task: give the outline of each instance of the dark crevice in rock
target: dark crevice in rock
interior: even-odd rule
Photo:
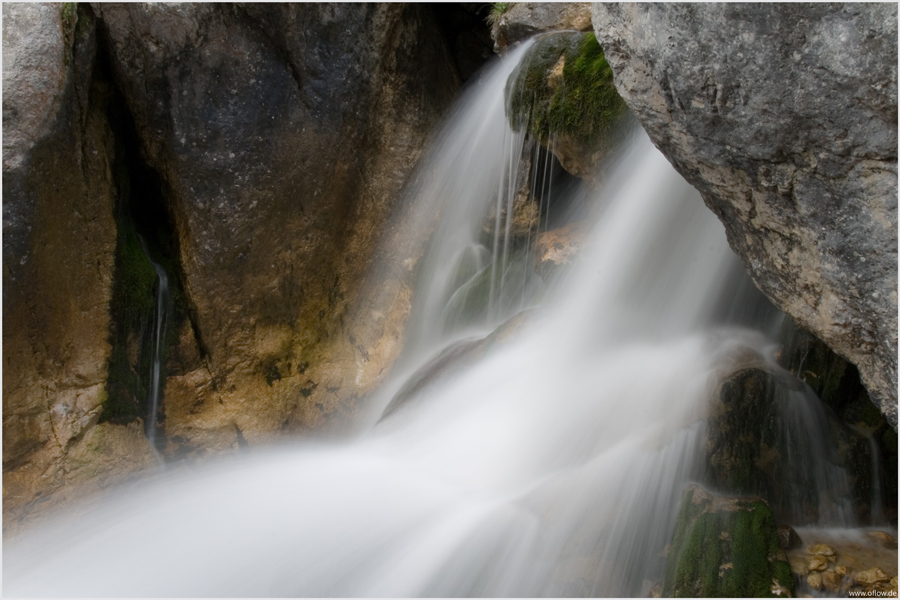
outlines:
[[[490,4],[482,3],[428,3],[428,7],[434,15],[436,23],[442,34],[451,55],[454,66],[461,81],[465,82],[481,68],[493,55],[493,43],[486,19],[490,9]]]
[[[153,357],[152,340],[158,278],[148,257],[163,267],[169,276],[171,291],[166,312],[170,316],[161,348],[161,388],[166,384],[168,350],[178,343],[179,333],[187,320],[191,325],[201,354],[203,349],[184,289],[178,241],[166,201],[166,186],[159,174],[144,161],[134,119],[120,90],[115,83],[107,49],[108,44],[101,27],[94,73],[97,89],[102,91],[101,97],[113,135],[115,148],[112,170],[116,194],[115,215],[117,234],[112,296],[110,307],[110,342],[112,347],[108,370],[107,397],[99,421],[122,424],[149,417],[148,397]],[[155,417],[161,428],[165,418],[161,401]]]

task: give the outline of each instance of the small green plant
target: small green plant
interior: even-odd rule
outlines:
[[[491,10],[486,19],[488,24],[492,27],[497,23],[498,23],[502,15],[506,13],[511,5],[512,3],[502,2],[492,4]]]
[[[612,136],[626,111],[626,104],[614,88],[612,71],[593,33],[567,33],[544,36],[538,39],[510,78],[507,87],[507,115],[514,130],[520,131],[525,127],[538,139],[545,143],[554,133],[567,135],[592,148],[602,147]]]

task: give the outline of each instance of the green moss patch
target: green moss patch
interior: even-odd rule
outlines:
[[[118,219],[118,228],[112,298],[110,307],[111,325],[110,335],[112,350],[109,363],[109,375],[107,381],[107,399],[100,420],[123,424],[145,416],[151,361],[150,335],[145,330],[150,324],[155,308],[156,272],[145,254],[133,225],[127,219]]]
[[[768,597],[794,595],[794,585],[789,566],[778,546],[777,528],[773,514],[765,502],[757,498],[721,498],[713,497],[697,487],[691,487],[684,494],[677,521],[675,536],[667,563],[663,595],[670,597]]]
[[[544,143],[554,134],[568,135],[589,147],[600,148],[612,141],[626,111],[626,105],[614,87],[612,71],[594,34],[566,32],[541,36],[533,45],[507,83],[507,115],[514,130],[519,131],[525,128]]]

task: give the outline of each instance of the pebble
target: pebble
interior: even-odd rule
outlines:
[[[815,571],[823,571],[828,568],[828,564],[827,559],[822,556],[812,556],[809,560],[807,567],[810,572]]]
[[[823,586],[830,591],[839,591],[842,586],[842,577],[835,572],[827,571],[821,574],[821,578]]]
[[[823,582],[821,574],[817,572],[814,572],[809,574],[807,578],[807,582],[810,587],[815,590],[821,590]]]
[[[865,571],[855,572],[852,577],[859,583],[866,585],[873,584],[879,582],[886,582],[891,578],[878,567],[874,567]]]
[[[826,556],[827,557],[835,557],[835,550],[830,546],[826,544],[822,543],[817,544],[813,544],[807,547],[807,554]]]
[[[889,542],[894,541],[894,538],[889,534],[885,532],[879,531],[871,531],[866,534],[870,537],[883,542]]]

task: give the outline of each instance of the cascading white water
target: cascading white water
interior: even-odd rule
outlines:
[[[424,388],[414,400],[401,405],[359,440],[335,445],[299,444],[266,449],[200,466],[175,469],[7,542],[3,556],[5,595],[70,596],[488,596],[641,595],[660,580],[663,564],[660,553],[671,536],[680,491],[699,471],[702,424],[711,383],[734,347],[750,347],[765,356],[771,349],[763,334],[721,325],[721,315],[742,313],[727,284],[741,268],[728,248],[721,225],[644,136],[637,137],[599,199],[603,208],[584,259],[542,307],[504,341],[487,346],[478,360]],[[466,279],[459,276],[461,263],[472,261],[472,271],[487,267],[476,229],[491,202],[503,202],[509,189],[496,174],[506,169],[501,147],[520,144],[504,125],[502,91],[510,66],[499,66],[468,99],[467,113],[452,120],[435,157],[453,166],[437,173],[429,197],[443,201],[443,219],[423,268],[410,343],[418,360],[408,359],[407,374],[462,336],[436,322]],[[500,312],[465,333],[484,332],[503,318]],[[392,394],[402,380],[386,386]]]

